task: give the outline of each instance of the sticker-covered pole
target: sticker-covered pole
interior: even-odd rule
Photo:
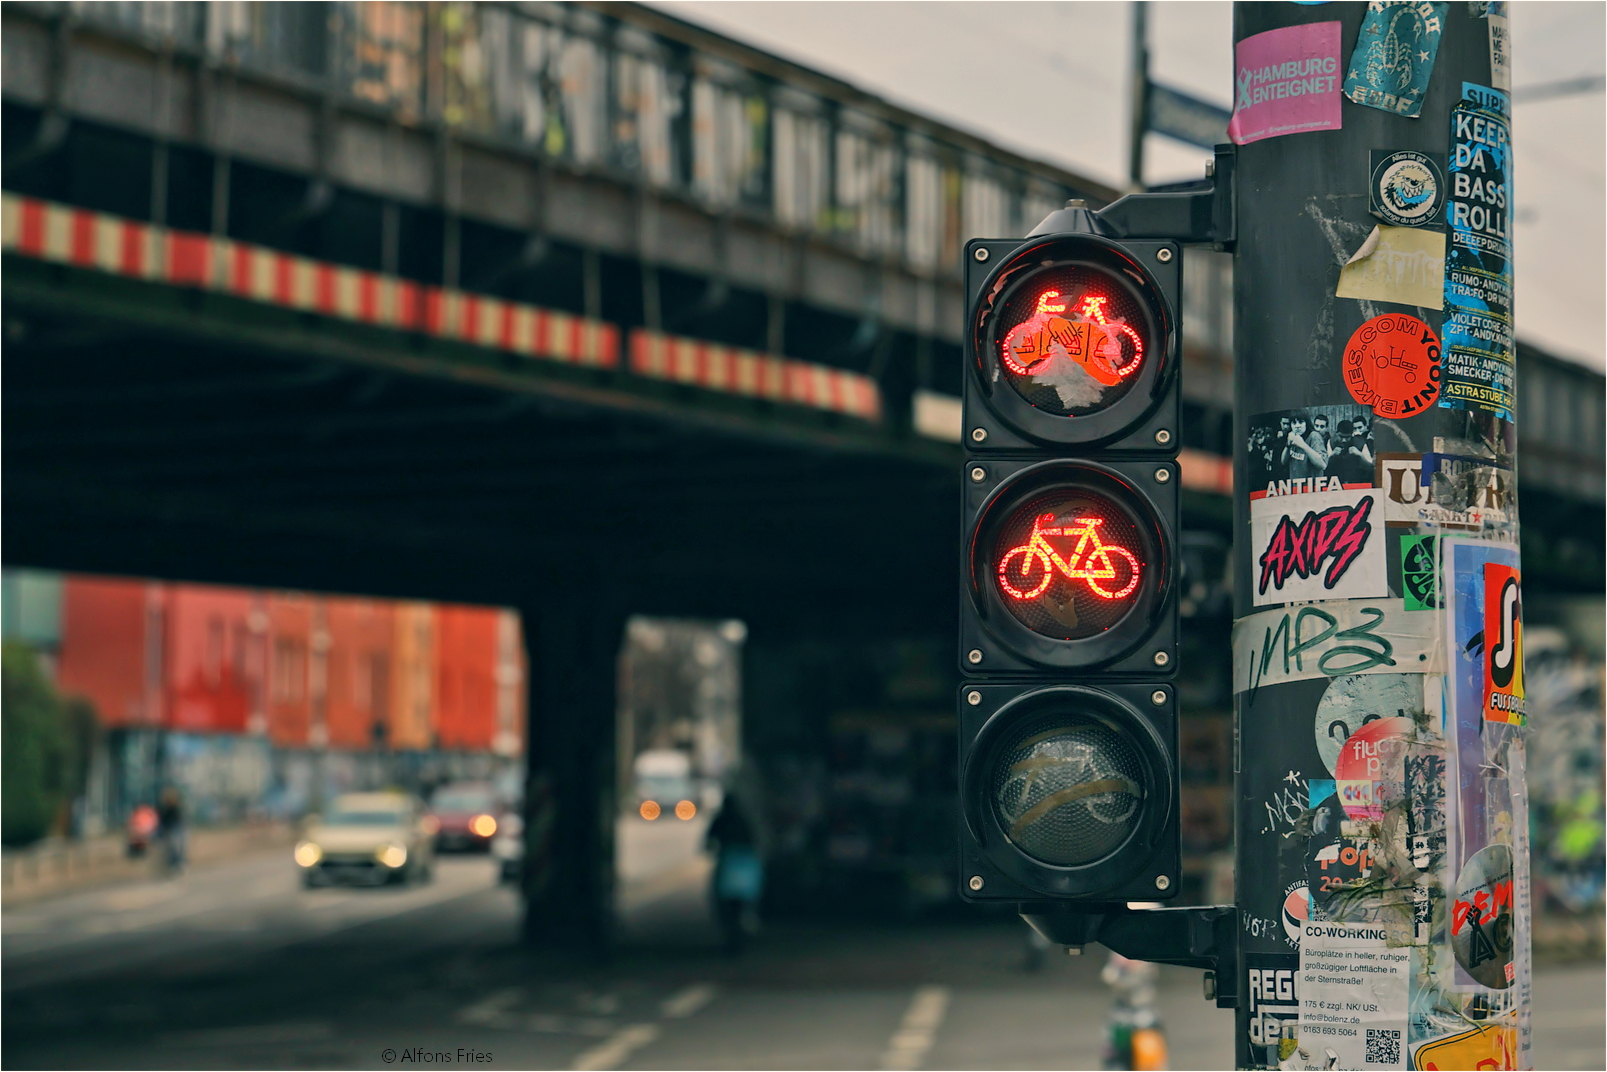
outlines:
[[[1529,902],[1512,327],[1510,112],[1504,4],[1415,3],[1235,4],[1236,249],[1235,544],[1236,869],[1240,963],[1237,1057],[1240,1068],[1527,1068],[1529,1064]]]

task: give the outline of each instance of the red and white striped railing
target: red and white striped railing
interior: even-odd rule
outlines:
[[[630,369],[638,374],[693,385],[712,390],[813,407],[872,420],[881,418],[880,392],[875,381],[866,376],[826,366],[637,328],[630,335]]]
[[[138,279],[215,291],[258,302],[378,326],[411,331],[536,358],[601,368],[620,367],[620,331],[614,324],[478,294],[432,286],[199,233],[179,231],[8,193],[0,196],[0,249],[12,253]],[[878,385],[868,377],[825,366],[640,330],[632,332],[630,370],[639,375],[685,383],[706,389],[812,407],[874,420],[881,416]]]

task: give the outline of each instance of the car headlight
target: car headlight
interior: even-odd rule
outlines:
[[[304,868],[314,867],[322,858],[323,854],[321,847],[314,842],[305,840],[298,843],[294,850],[294,858],[297,864]]]
[[[488,814],[482,814],[473,818],[469,824],[470,831],[481,838],[489,838],[496,832],[497,826],[496,818]]]
[[[393,869],[400,868],[406,863],[408,854],[405,846],[394,842],[381,845],[375,852],[376,859],[382,864]]]

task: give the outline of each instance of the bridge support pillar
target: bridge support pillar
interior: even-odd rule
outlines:
[[[612,939],[614,878],[616,669],[626,615],[610,603],[572,589],[551,588],[538,601],[522,608],[528,660],[528,709],[525,856],[521,887],[525,903],[524,940],[528,944],[596,955],[606,953]]]

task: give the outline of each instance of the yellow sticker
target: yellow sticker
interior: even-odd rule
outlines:
[[[1358,251],[1342,269],[1336,293],[1338,297],[1391,302],[1415,307],[1439,309],[1443,307],[1445,235],[1441,232],[1412,227],[1400,227],[1378,224]]]

